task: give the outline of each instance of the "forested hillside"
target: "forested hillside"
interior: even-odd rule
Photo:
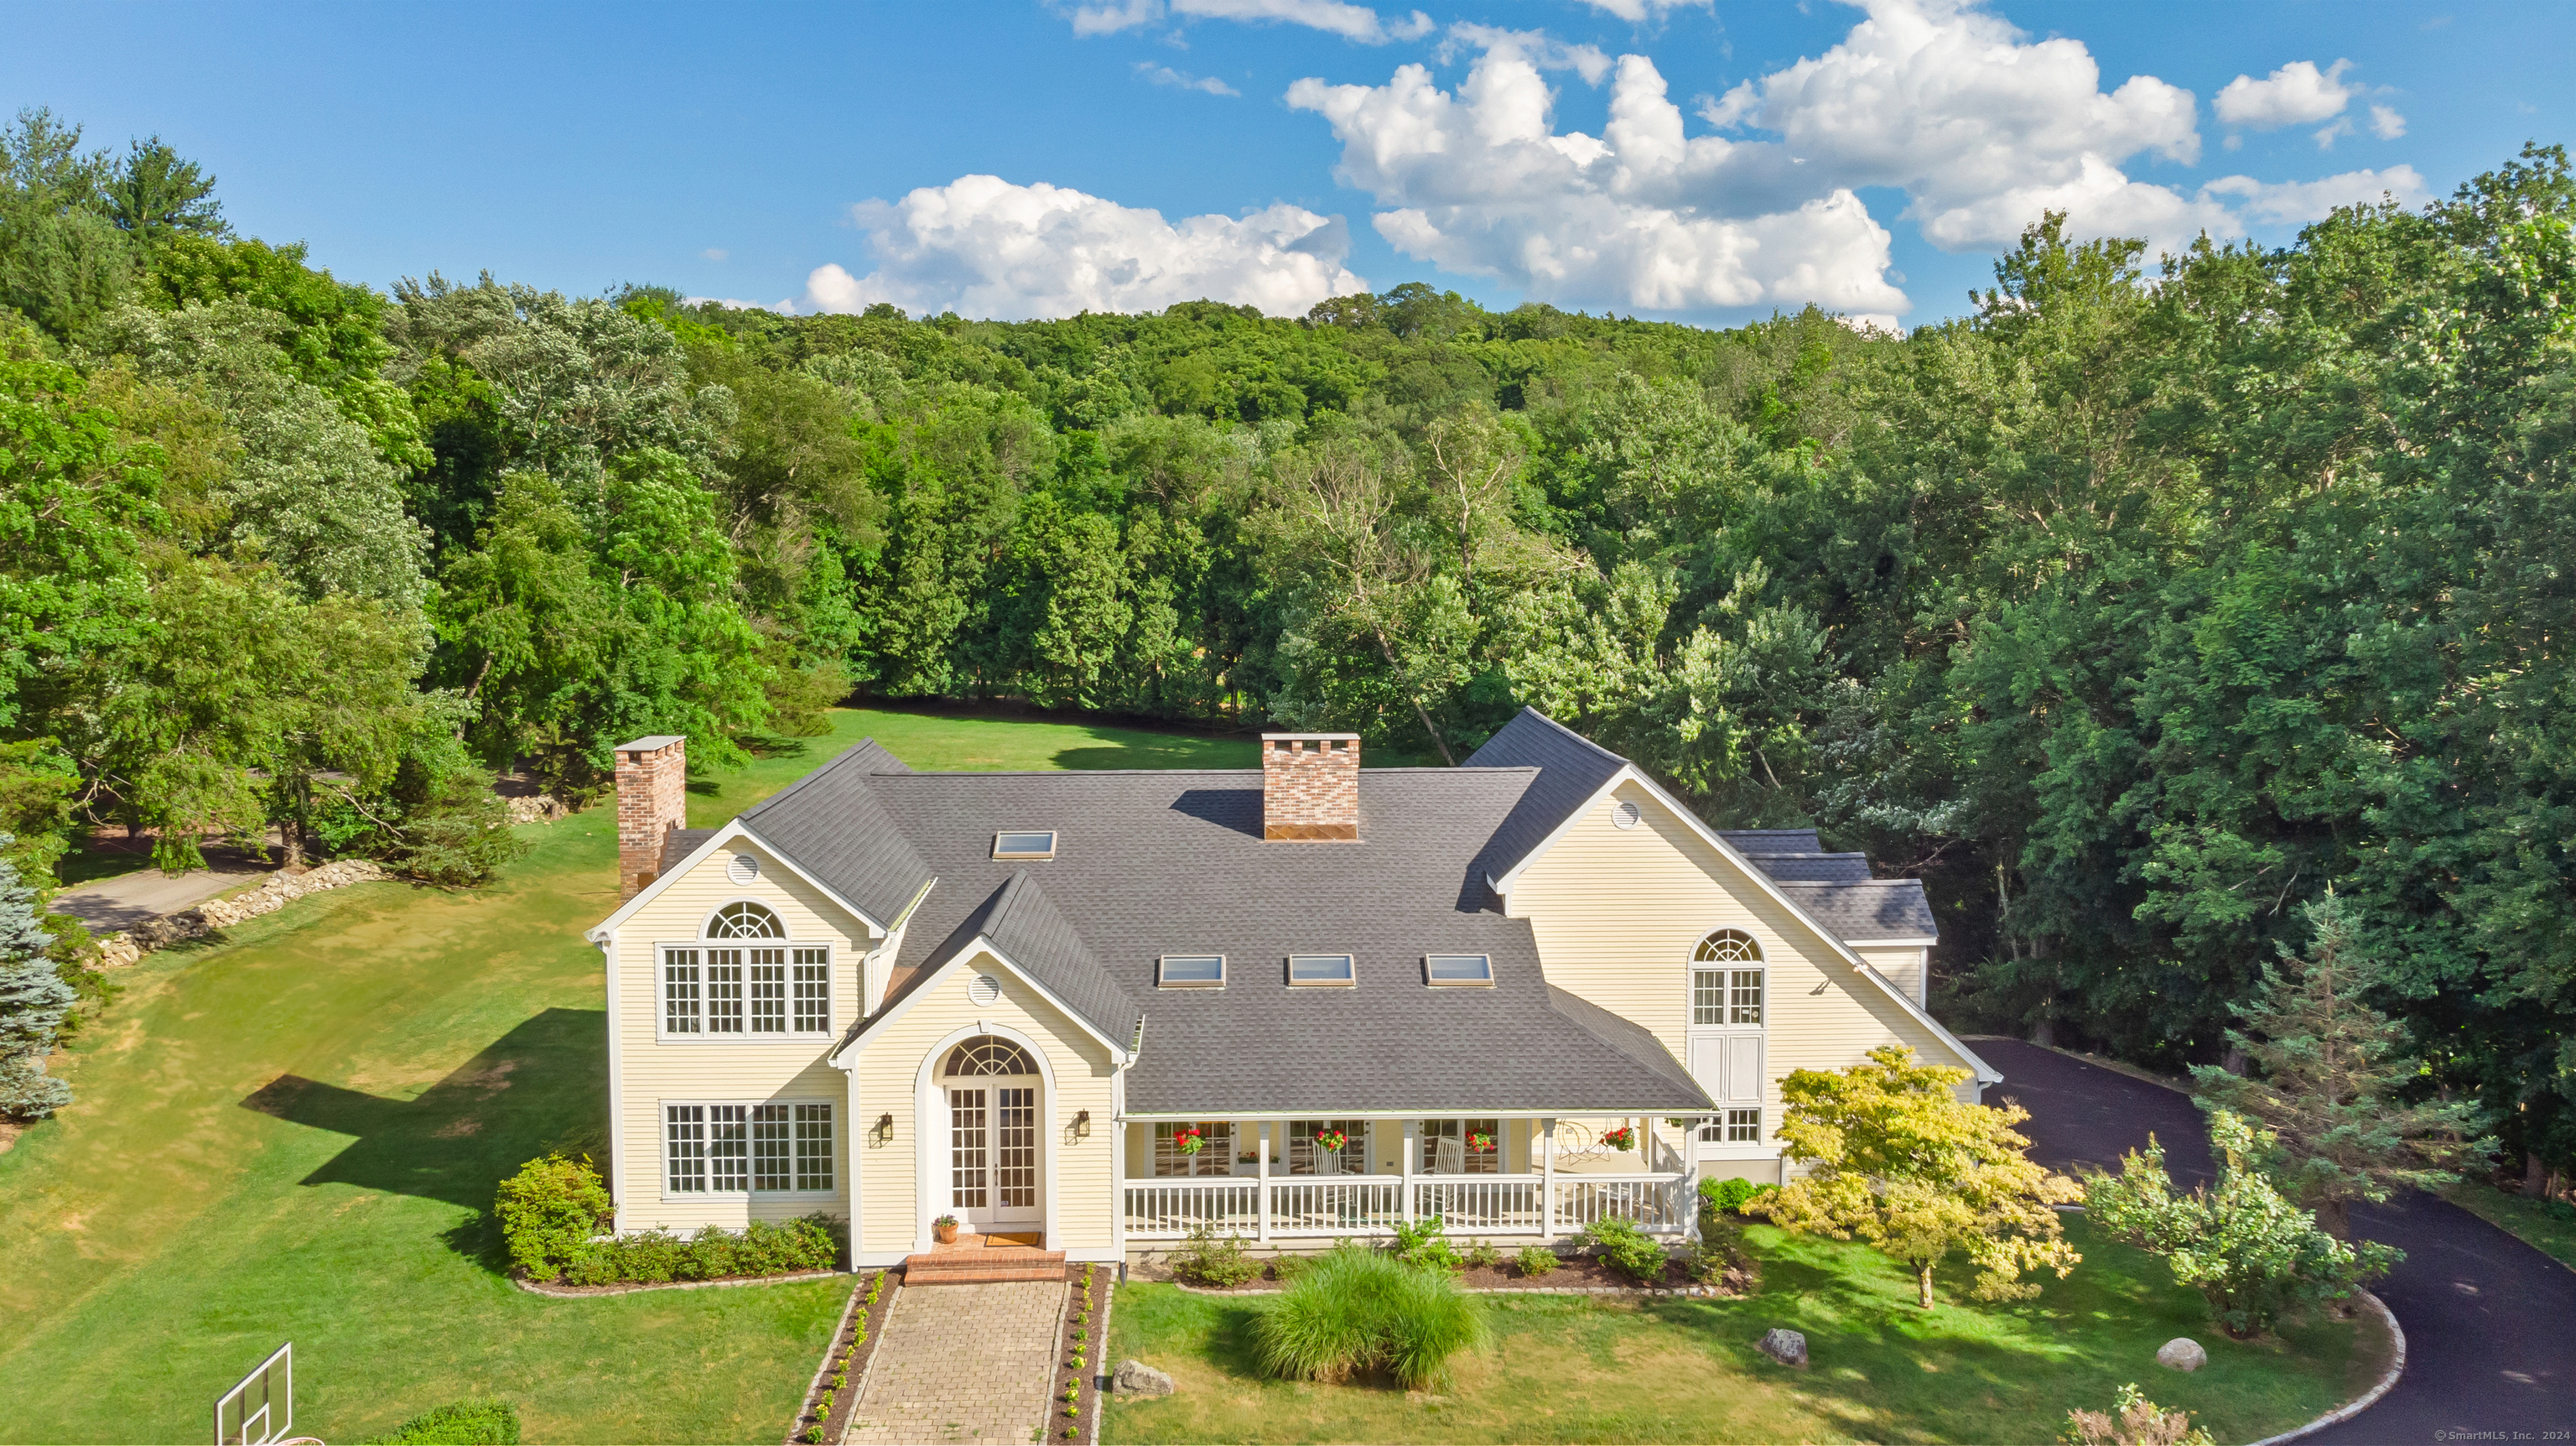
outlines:
[[[1455,760],[1526,703],[1643,762],[1719,824],[1806,824],[1928,883],[1943,919],[1941,1010],[1957,1025],[2042,1033],[2164,1065],[2218,1058],[2228,1007],[2329,886],[2355,907],[2437,1089],[2483,1100],[2511,1148],[2576,1157],[2575,487],[2576,189],[2561,151],[2537,148],[2426,210],[2345,210],[2280,251],[2208,246],[2155,266],[2135,246],[2032,229],[1967,319],[1889,338],[1812,313],[1723,332],[1526,307],[1499,314],[1419,285],[1331,301],[1292,321],[1214,303],[1031,323],[729,311],[644,285],[586,298],[432,275],[379,294],[224,226],[208,179],[156,141],[110,155],[36,112],[1,139],[0,584],[0,798],[32,868],[93,822],[158,829],[173,866],[206,834],[282,829],[290,851],[367,850],[446,879],[487,869],[488,770],[521,767],[573,793],[600,784],[611,744],[641,732],[687,733],[700,760],[805,729],[840,699],[999,700],[1240,727],[1359,728],[1376,747]]]

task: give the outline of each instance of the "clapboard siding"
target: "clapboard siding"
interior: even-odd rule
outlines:
[[[662,1228],[685,1232],[709,1223],[737,1229],[752,1218],[783,1219],[819,1211],[847,1216],[852,1168],[846,1078],[826,1062],[828,1052],[857,1017],[860,962],[870,945],[866,926],[750,841],[735,839],[671,882],[619,927],[612,943],[610,987],[615,993],[618,1066],[616,1198],[620,1231]],[[697,939],[711,911],[741,898],[758,901],[776,912],[789,932],[788,945],[824,943],[833,946],[833,1030],[823,1035],[663,1042],[657,1038],[656,945]],[[661,1105],[665,1101],[742,1102],[827,1102],[835,1107],[836,1188],[830,1196],[759,1194],[745,1198],[664,1196]],[[732,882],[725,869],[737,851],[760,859],[760,876],[747,885]]]
[[[1926,998],[1924,971],[1927,950],[1919,946],[1891,947],[1855,946],[1855,951],[1911,998],[1921,1004]]]
[[[1797,1069],[1836,1070],[1860,1061],[1869,1049],[1888,1042],[1911,1046],[1921,1058],[1945,1064],[1964,1063],[1931,1031],[1839,959],[1831,946],[1641,786],[1626,782],[1575,820],[1549,851],[1522,873],[1506,903],[1509,914],[1530,920],[1550,982],[1647,1027],[1679,1059],[1686,1059],[1690,960],[1696,944],[1716,928],[1741,929],[1760,943],[1767,967],[1766,1131],[1778,1127],[1779,1079]],[[1634,803],[1642,814],[1638,826],[1620,830],[1612,821],[1615,802]]]
[[[1041,1108],[1041,1164],[1053,1172],[1053,1212],[1046,1222],[1047,1246],[1079,1258],[1116,1259],[1113,1207],[1119,1165],[1110,1051],[987,954],[978,952],[912,996],[906,1010],[869,1039],[856,1061],[855,1074],[864,1171],[858,1235],[861,1251],[880,1257],[914,1250],[925,1223],[917,1185],[923,1130],[945,1129],[944,1119],[920,1119],[917,1094],[923,1062],[951,1036],[989,1022],[1028,1037],[1045,1051],[1054,1086]],[[967,993],[977,973],[990,973],[1002,983],[1001,999],[978,1006]],[[894,1116],[893,1137],[881,1143],[868,1136],[868,1127],[881,1113]],[[1090,1112],[1091,1133],[1081,1140],[1070,1134],[1074,1116],[1084,1109]],[[934,1190],[928,1212],[933,1216],[945,1209],[945,1199]]]

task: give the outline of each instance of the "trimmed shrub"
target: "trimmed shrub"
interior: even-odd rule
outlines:
[[[440,1407],[411,1418],[390,1434],[376,1439],[376,1446],[516,1446],[521,1440],[521,1426],[514,1404],[501,1400],[469,1400]]]
[[[1445,1384],[1456,1353],[1483,1344],[1490,1336],[1481,1307],[1459,1290],[1447,1271],[1410,1265],[1393,1255],[1345,1245],[1318,1258],[1254,1323],[1256,1355],[1267,1372],[1288,1379],[1339,1381],[1372,1372],[1384,1372],[1411,1389]]]
[[[1588,1226],[1573,1238],[1597,1249],[1602,1260],[1612,1268],[1640,1283],[1660,1282],[1664,1275],[1668,1257],[1664,1245],[1646,1232],[1633,1221],[1622,1217],[1606,1217]]]
[[[1218,1238],[1212,1225],[1202,1224],[1191,1230],[1172,1258],[1172,1270],[1176,1277],[1192,1283],[1215,1288],[1230,1288],[1254,1279],[1262,1268],[1245,1256],[1243,1238],[1238,1234]]]
[[[1465,1261],[1445,1235],[1445,1218],[1435,1216],[1409,1222],[1398,1222],[1393,1226],[1394,1240],[1393,1250],[1397,1257],[1409,1265],[1455,1272],[1463,1268]]]
[[[1514,1258],[1524,1277],[1537,1278],[1552,1273],[1561,1263],[1555,1252],[1545,1246],[1531,1245],[1521,1249]]]
[[[708,1225],[686,1239],[664,1231],[644,1231],[613,1240],[590,1243],[565,1267],[562,1278],[573,1286],[706,1280],[737,1276],[778,1274],[836,1268],[841,1257],[843,1222],[818,1214],[783,1223],[755,1221],[739,1234]]]
[[[1722,1180],[1703,1179],[1698,1186],[1699,1197],[1704,1209],[1725,1214],[1741,1214],[1744,1206],[1757,1197],[1778,1193],[1779,1185],[1771,1183],[1757,1183],[1739,1178]]]
[[[587,1156],[574,1160],[557,1153],[526,1162],[518,1174],[502,1182],[496,1195],[496,1207],[511,1262],[533,1279],[552,1280],[591,1249],[591,1239],[609,1227],[613,1218],[613,1200]]]

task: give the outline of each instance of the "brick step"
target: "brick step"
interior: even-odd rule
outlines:
[[[1061,1281],[1065,1279],[1064,1252],[1017,1248],[986,1248],[910,1255],[905,1261],[904,1282],[907,1287],[941,1284],[960,1284],[1026,1281]]]

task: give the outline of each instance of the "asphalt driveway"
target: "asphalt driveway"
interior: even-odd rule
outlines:
[[[2368,1412],[2304,1440],[2322,1443],[2405,1443],[2488,1440],[2546,1442],[2576,1429],[2576,1273],[2455,1205],[2416,1192],[2382,1207],[2355,1210],[2357,1232],[2405,1249],[2408,1258],[2376,1289],[2407,1333],[2409,1364],[2398,1385]],[[2197,1108],[2181,1093],[2017,1041],[1979,1037],[1970,1045],[2007,1077],[1987,1098],[2016,1098],[2033,1116],[2026,1126],[2035,1159],[2064,1168],[2086,1163],[2110,1169],[2125,1150],[2144,1147],[2151,1131],[2165,1147],[2168,1166],[2179,1184],[2208,1178],[2212,1166]]]

